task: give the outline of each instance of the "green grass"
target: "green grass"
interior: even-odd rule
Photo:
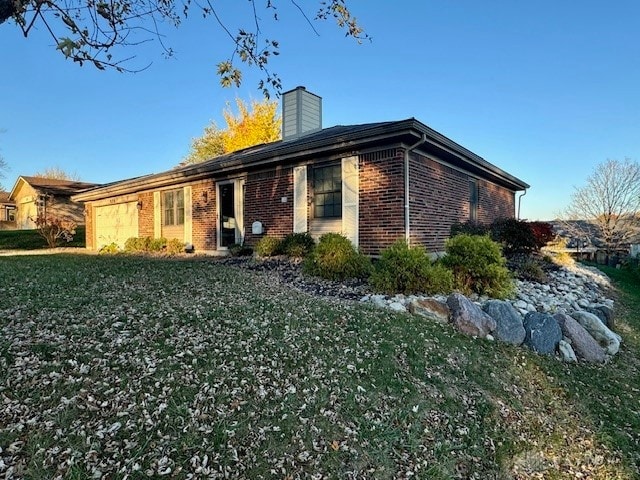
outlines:
[[[570,365],[517,348],[462,336],[447,326],[358,304],[326,301],[287,289],[260,275],[232,269],[208,259],[163,259],[115,256],[49,255],[32,257],[5,257],[0,260],[0,453],[3,463],[21,478],[149,478],[165,473],[170,477],[293,478],[407,478],[449,479],[454,478],[638,478],[640,433],[639,350],[640,300],[637,280],[615,270],[610,274],[620,285],[618,328],[624,338],[620,354],[605,366]]]
[[[44,238],[40,236],[36,230],[0,230],[0,250],[35,250],[49,248]],[[71,247],[85,247],[85,227],[81,226],[76,228],[76,233],[73,240],[68,243],[62,241],[58,246]]]

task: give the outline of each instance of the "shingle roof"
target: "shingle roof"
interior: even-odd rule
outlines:
[[[0,192],[0,203],[14,203],[8,199],[10,194],[9,192],[1,191]]]
[[[446,157],[449,162],[507,185],[514,190],[521,190],[529,188],[528,184],[506,172],[424,124],[413,118],[404,120],[353,125],[340,125],[323,129],[294,138],[258,145],[214,158],[197,164],[178,167],[168,171],[106,184],[76,196],[79,201],[95,200],[117,194],[131,193],[143,189],[152,188],[209,177],[226,172],[269,164],[277,164],[315,158],[324,154],[346,152],[377,145],[393,143],[400,145],[412,145],[422,138],[425,142],[420,148],[435,152],[442,157]]]
[[[32,187],[52,193],[71,195],[78,193],[85,190],[99,186],[99,184],[67,180],[55,179],[32,176],[22,176],[20,177],[32,186]]]

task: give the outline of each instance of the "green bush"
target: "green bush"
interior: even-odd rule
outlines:
[[[120,249],[118,245],[114,242],[111,243],[102,247],[101,247],[98,253],[101,254],[115,254],[120,252]]]
[[[167,239],[163,237],[159,237],[161,238],[154,238],[150,240],[149,245],[149,251],[152,252],[162,252],[166,246],[167,242]]]
[[[186,244],[176,239],[171,239],[169,240],[163,237],[159,238],[143,237],[131,237],[125,241],[124,251],[130,253],[162,253],[172,255],[183,253],[185,249]]]
[[[148,252],[150,248],[151,237],[132,237],[127,239],[125,243],[124,250],[129,253]]]
[[[488,235],[490,231],[490,227],[486,225],[471,220],[463,223],[456,223],[451,226],[450,233],[451,237],[462,234],[477,235]]]
[[[486,236],[475,236],[464,234],[450,238],[445,244],[446,254],[441,263],[453,271],[456,288],[467,294],[473,292],[490,296],[496,298],[507,298],[513,291],[513,284],[506,266],[506,260],[502,255],[500,245]]]
[[[548,278],[541,263],[546,262],[544,259],[538,259],[527,256],[527,257],[515,261],[509,260],[509,267],[516,277],[522,280],[534,281],[540,283],[548,283]]]
[[[389,294],[400,293],[408,294],[413,293],[449,293],[453,288],[453,273],[440,264],[433,265],[425,249],[419,246],[409,247],[404,239],[400,239],[389,247],[383,250],[380,260],[376,263],[369,281],[375,289]]]
[[[261,257],[268,257],[278,255],[282,252],[282,240],[278,238],[269,236],[265,236],[258,241],[255,246],[254,250],[257,255]]]
[[[291,233],[285,237],[282,241],[281,249],[284,254],[290,257],[301,258],[306,257],[313,249],[315,245],[315,241],[309,233]]]
[[[228,249],[231,255],[235,257],[242,256],[248,256],[253,254],[253,249],[249,246],[248,246],[241,244],[233,244],[228,247]]]
[[[539,250],[534,233],[529,223],[513,218],[505,218],[494,221],[491,226],[491,230],[490,234],[492,239],[502,244],[505,254],[526,253]]]
[[[184,253],[186,245],[185,243],[180,241],[176,239],[171,239],[166,242],[164,253],[168,255],[176,255],[182,253]]]
[[[320,237],[318,244],[306,258],[303,264],[303,269],[305,273],[333,280],[343,280],[349,278],[365,278],[371,272],[371,262],[367,257],[358,252],[347,238],[342,235],[335,233],[327,233]]]

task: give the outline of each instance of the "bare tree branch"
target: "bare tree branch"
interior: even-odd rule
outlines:
[[[54,40],[56,47],[65,57],[82,66],[87,63],[101,70],[112,68],[122,72],[141,70],[126,68],[123,64],[131,61],[136,55],[121,55],[122,51],[131,52],[136,45],[156,40],[167,57],[174,55],[172,49],[166,45],[162,29],[166,24],[177,28],[193,7],[205,17],[213,16],[218,26],[224,31],[231,41],[231,54],[217,65],[217,73],[223,86],[241,85],[242,71],[240,64],[258,69],[265,75],[258,85],[267,98],[272,90],[279,94],[282,86],[278,75],[270,71],[269,62],[272,57],[279,55],[279,41],[264,36],[261,12],[272,10],[274,19],[278,20],[276,4],[281,0],[264,0],[260,9],[257,0],[250,0],[252,32],[239,27],[236,32],[222,21],[218,11],[221,7],[208,0],[201,4],[196,0],[184,0],[180,4],[174,0],[0,0],[0,25],[10,18],[27,38],[37,24],[42,24]],[[364,39],[370,39],[348,8],[346,0],[319,0],[314,21],[335,20],[337,26],[359,43]],[[290,0],[289,5],[296,8],[317,36],[318,31],[296,0]]]
[[[571,203],[565,212],[564,218],[567,229],[572,223],[574,230],[580,221],[593,225],[598,232],[599,240],[609,253],[623,249],[633,240],[637,241],[640,234],[640,164],[626,159],[625,161],[611,160],[599,165],[587,180],[587,185],[578,189],[573,193]],[[584,232],[575,231],[576,234],[584,235]],[[585,230],[581,227],[577,230]]]

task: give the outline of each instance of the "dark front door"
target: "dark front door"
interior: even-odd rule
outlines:
[[[220,210],[220,233],[221,231],[220,244],[221,247],[227,247],[235,243],[236,243],[236,225],[235,210],[234,187],[233,183],[223,184],[219,186]]]

